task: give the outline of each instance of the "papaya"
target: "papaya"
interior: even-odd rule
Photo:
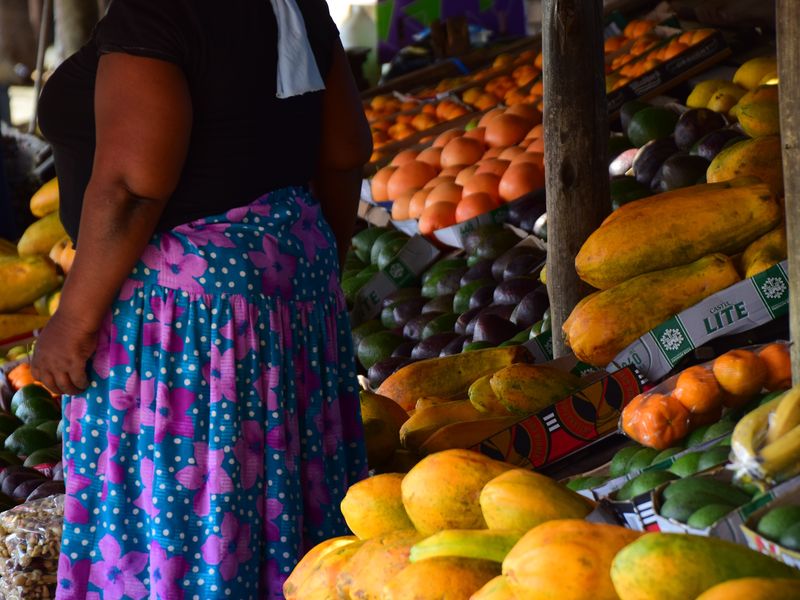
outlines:
[[[736,105],[734,113],[742,130],[749,136],[753,138],[768,135],[776,135],[780,133],[779,95],[779,85],[763,85],[756,89],[749,97],[743,97]]]
[[[738,544],[715,538],[679,534],[651,533],[645,535],[620,551],[614,559],[611,568],[611,578],[620,600],[683,600],[697,597],[714,586],[729,580],[750,577],[800,579],[800,572],[785,564]]]
[[[40,218],[59,210],[59,190],[57,178],[53,178],[42,185],[32,196],[30,202],[30,212],[35,216]]]
[[[727,581],[714,586],[701,594],[696,600],[795,600],[800,597],[800,579],[773,579],[758,577],[747,577]]]
[[[614,556],[623,548],[638,539],[641,533],[613,525],[595,524],[576,519],[549,521],[531,529],[512,549],[503,561],[502,571],[510,585],[515,597],[530,600],[618,600],[609,572]]]
[[[46,325],[49,319],[49,315],[45,315],[22,313],[14,313],[10,314],[0,314],[0,340],[5,340],[20,335],[29,333],[42,328]]]
[[[507,580],[503,575],[499,575],[488,582],[469,599],[472,600],[516,600],[510,585]]]
[[[427,600],[435,598],[437,600],[467,600],[487,583],[499,574],[499,565],[495,562],[476,559],[449,557],[437,557],[410,564],[390,579],[383,591],[382,600]]]
[[[401,368],[385,379],[376,391],[380,394],[391,398],[407,411],[413,409],[418,398],[427,396],[450,397],[465,397],[469,387],[475,380],[511,364],[519,362],[530,362],[532,358],[527,349],[521,346],[500,347],[418,361]]]
[[[686,264],[712,253],[734,254],[777,225],[781,217],[782,209],[766,185],[752,178],[738,178],[730,181],[693,186],[656,195],[624,205],[609,215],[584,243],[575,260],[576,269],[582,280],[601,290],[607,289],[641,274]]]
[[[478,412],[500,415],[507,415],[508,411],[499,401],[491,387],[490,382],[493,374],[489,374],[478,379],[468,388],[468,393],[469,401]]]
[[[572,491],[562,484],[546,476],[524,469],[514,469],[501,474],[487,483],[481,491],[479,500],[483,516],[489,529],[507,529],[528,530],[546,521],[558,519],[582,519],[594,509],[594,502]]]
[[[22,235],[17,245],[17,250],[20,256],[29,256],[38,255],[47,256],[54,244],[63,238],[66,234],[57,212],[53,212],[39,219],[29,226]]]
[[[388,462],[399,447],[399,430],[410,416],[396,403],[388,398],[367,390],[361,390],[360,395],[360,404],[368,462],[371,468],[378,467]]]
[[[572,374],[548,366],[527,364],[513,364],[498,371],[490,378],[490,386],[500,403],[509,413],[522,415],[535,413],[550,405],[563,399],[580,388],[581,384],[580,378]]]
[[[337,600],[337,592],[336,587],[338,576],[350,559],[363,544],[361,540],[339,546],[322,554],[313,564],[304,580],[299,583],[294,597],[298,600]]]
[[[746,248],[740,259],[745,278],[749,278],[765,270],[787,258],[787,240],[785,223],[781,222],[778,226],[753,242]]]
[[[774,83],[765,83],[757,85],[757,87],[749,91],[743,96],[739,100],[735,106],[729,112],[729,116],[734,119],[738,119],[738,111],[741,105],[749,104],[753,102],[760,102],[764,101],[771,102],[778,102],[778,86]]]
[[[780,137],[772,135],[743,140],[723,150],[712,160],[706,172],[706,180],[710,183],[722,182],[742,176],[753,176],[767,184],[774,195],[780,197],[783,193],[782,151]]]
[[[400,429],[399,434],[400,443],[405,449],[418,450],[426,441],[432,435],[441,428],[449,424],[479,420],[487,416],[480,412],[467,400],[456,400],[416,410]]]
[[[349,487],[341,503],[341,511],[348,526],[359,539],[367,539],[397,530],[414,528],[404,508],[401,493],[401,485],[404,475],[399,473],[385,473],[365,479]]]
[[[283,592],[286,600],[299,600],[298,591],[300,586],[316,568],[320,560],[327,554],[357,541],[356,536],[341,536],[326,540],[318,544],[306,553],[295,567],[283,585]]]
[[[424,537],[414,529],[393,531],[368,540],[355,552],[337,577],[336,588],[340,598],[349,598],[361,600],[381,600],[384,587],[393,576],[408,565],[410,548]]]
[[[10,241],[0,237],[0,256],[17,256],[17,249],[16,244]]]
[[[71,268],[75,255],[75,250],[71,238],[68,236],[64,236],[53,246],[48,255],[51,261],[52,261],[60,267],[65,274],[67,274]]]
[[[487,525],[483,517],[479,500],[480,493],[485,484],[500,474],[513,468],[510,464],[494,460],[476,452],[460,449],[451,449],[426,456],[407,473],[401,482],[402,501],[408,515],[417,530],[429,535],[445,529],[485,529]]]
[[[453,423],[442,427],[428,437],[420,447],[419,452],[424,455],[455,448],[470,448],[519,422],[520,416],[496,416],[486,415],[477,420]]]
[[[39,256],[16,257],[8,256],[0,256],[0,280],[3,286],[3,291],[0,295],[0,313],[12,313],[32,303],[40,297],[52,291],[60,285],[61,280],[54,266],[47,258]]]
[[[598,367],[605,367],[623,350],[642,335],[667,319],[714,293],[732,285],[741,279],[731,258],[721,254],[711,254],[689,264],[640,275],[603,291],[581,306],[575,309],[569,318],[569,330],[564,330],[569,346],[580,360]],[[688,220],[685,226],[692,226]]]

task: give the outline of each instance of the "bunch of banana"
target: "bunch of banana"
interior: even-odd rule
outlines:
[[[791,389],[766,402],[743,417],[737,424],[732,435],[732,464],[739,479],[770,485],[790,478],[800,473],[800,386],[796,386]]]

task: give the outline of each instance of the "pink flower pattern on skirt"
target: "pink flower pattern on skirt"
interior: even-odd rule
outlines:
[[[321,540],[348,533],[339,506],[347,487],[367,474],[354,365],[345,302],[334,273],[338,272],[335,241],[315,201],[305,189],[290,188],[269,194],[247,206],[155,235],[123,287],[102,329],[90,371],[91,385],[82,396],[65,397],[65,521],[56,600],[169,600],[231,598],[254,600],[283,598],[282,584],[302,554]]]

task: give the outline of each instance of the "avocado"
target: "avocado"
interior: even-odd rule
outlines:
[[[444,313],[423,313],[409,320],[403,327],[403,336],[409,340],[418,341],[422,340],[423,330],[427,324],[434,319]]]
[[[494,287],[494,281],[486,279],[481,279],[472,281],[461,287],[453,296],[452,311],[460,314],[470,309],[470,300],[473,294],[479,289],[486,286],[492,286],[492,290]]]
[[[684,152],[680,152],[669,156],[662,164],[654,180],[658,184],[653,191],[661,193],[706,182],[706,172],[710,163],[703,157],[690,155]]]
[[[453,332],[455,323],[459,315],[455,313],[443,313],[445,314],[438,315],[427,323],[423,329],[421,339],[423,340],[435,334],[447,332]]]
[[[697,467],[698,471],[704,471],[711,468],[728,462],[731,448],[728,446],[714,446],[701,454]]]
[[[12,413],[16,414],[18,407],[23,400],[33,398],[39,398],[52,401],[52,396],[48,390],[42,385],[35,383],[31,383],[22,387],[14,393],[11,400],[10,407]]]
[[[800,523],[796,523],[782,533],[779,539],[779,544],[788,549],[795,551],[800,551]]]
[[[29,423],[35,420],[44,419],[50,420],[51,419],[55,420],[59,418],[61,414],[61,410],[50,397],[46,398],[35,396],[31,396],[21,400],[14,412],[16,417],[20,419],[23,423]]]
[[[385,227],[368,227],[354,235],[351,241],[353,250],[356,256],[363,264],[370,263],[371,249],[375,241],[383,234],[391,230]]]
[[[567,488],[576,491],[595,488],[605,483],[608,479],[608,477],[602,476],[580,476],[572,479],[565,484]]]
[[[660,452],[656,455],[650,465],[656,465],[683,451],[683,449],[679,447],[672,447],[664,450]]]
[[[716,423],[710,425],[706,430],[702,438],[702,443],[706,443],[731,433],[735,427],[736,423],[728,420],[721,420]]]
[[[468,336],[457,334],[457,336],[455,337],[442,348],[439,354],[440,357],[453,355],[456,354],[460,354],[463,350],[464,344],[469,340]]]
[[[633,162],[633,172],[637,182],[653,191],[653,183],[662,165],[667,158],[678,152],[677,148],[671,138],[664,138],[649,142],[640,148]]]
[[[374,241],[370,250],[370,264],[377,265],[380,254],[385,246],[394,240],[402,240],[406,241],[410,238],[404,233],[397,230],[388,230],[384,232]]]
[[[649,141],[666,138],[672,135],[678,120],[678,114],[672,110],[663,107],[651,106],[638,111],[634,114],[629,123],[626,131],[628,139],[636,147],[642,147]]]
[[[511,230],[500,224],[488,224],[480,226],[466,236],[464,240],[465,251],[470,255],[486,259],[495,259],[519,242],[520,238]]]
[[[800,506],[781,506],[771,510],[762,516],[757,525],[756,531],[763,536],[773,541],[778,541],[781,535],[791,527],[800,522]]]
[[[58,427],[62,420],[48,420],[36,426],[36,429],[43,431],[49,435],[51,435],[53,439],[58,439]]]
[[[478,259],[476,263],[468,268],[466,272],[462,276],[459,283],[462,287],[473,281],[480,280],[492,280],[491,268],[493,264],[493,259]]]
[[[395,348],[401,343],[405,341],[403,337],[391,331],[384,330],[371,334],[366,337],[359,343],[357,351],[358,360],[364,368],[368,370],[374,364],[390,357]]]
[[[537,278],[544,267],[545,261],[544,257],[540,255],[532,253],[529,253],[516,256],[509,261],[505,267],[500,277],[504,281],[515,277],[528,276]]]
[[[681,477],[685,477],[696,473],[698,469],[699,460],[702,455],[702,452],[691,452],[680,457],[669,467],[669,471]]]
[[[707,477],[692,477],[690,476],[676,481],[670,484],[663,492],[664,497],[668,499],[676,495],[680,495],[692,493],[702,493],[706,495],[716,496],[719,502],[732,504],[738,506],[746,503],[750,500],[750,496],[741,490],[728,483],[711,479]]]
[[[721,129],[727,125],[725,119],[721,114],[706,108],[695,108],[686,111],[679,117],[674,129],[674,135],[676,143],[679,149],[686,151],[690,150],[701,138],[710,133]]]
[[[533,266],[540,264],[546,259],[546,253],[538,249],[527,246],[514,246],[493,261],[491,269],[492,276],[497,282],[504,281],[504,273],[511,262],[521,258],[532,261]],[[520,274],[526,275],[531,272],[532,269]]]
[[[635,177],[631,176],[621,175],[611,179],[610,184],[611,209],[616,210],[621,206],[628,203],[651,195],[649,187],[639,182]]]
[[[621,500],[631,499],[650,491],[667,482],[677,479],[677,476],[667,471],[650,471],[642,473],[627,483],[617,494],[617,498]],[[627,494],[631,494],[626,498],[622,498],[622,490],[628,487]]]
[[[454,269],[466,269],[466,259],[462,257],[456,257],[454,258],[442,259],[436,262],[423,273],[421,277],[421,281],[423,284],[431,277],[442,272]]]
[[[348,305],[352,306],[361,288],[372,279],[374,275],[369,273],[359,273],[359,274],[341,282],[341,288]]]
[[[687,448],[691,448],[700,445],[703,441],[706,433],[711,426],[710,424],[701,426],[693,430],[686,438],[685,444]]]
[[[629,473],[643,469],[650,465],[653,459],[658,455],[659,451],[652,448],[642,448],[632,456],[627,466],[627,472]]]
[[[627,130],[634,115],[644,109],[652,107],[652,105],[642,100],[636,99],[627,102],[622,105],[619,112],[620,121],[623,131],[627,131]]]
[[[474,341],[486,341],[494,345],[498,345],[511,338],[525,328],[517,326],[509,320],[497,314],[487,313],[482,313],[477,317],[472,335]]]
[[[436,273],[427,279],[422,286],[421,292],[421,296],[431,299],[439,295],[455,294],[460,287],[460,280],[462,275],[466,272],[466,268],[454,268]]]
[[[686,523],[691,527],[697,529],[706,529],[731,512],[735,508],[727,504],[723,504],[718,503],[714,504],[709,504],[695,511],[688,519]]]
[[[446,331],[433,334],[418,342],[412,351],[411,358],[417,360],[434,358],[438,357],[443,349],[454,340],[461,337],[453,331],[447,332]]]
[[[400,237],[402,238],[393,239],[389,241],[383,246],[378,254],[377,263],[376,262],[378,269],[385,269],[389,264],[398,254],[408,242],[408,237]]]
[[[488,342],[484,341],[475,341],[464,344],[462,352],[467,352],[485,349],[495,347],[494,345]]]
[[[688,524],[688,520],[694,513],[708,505],[717,504],[723,504],[726,502],[716,495],[707,493],[702,491],[688,491],[690,492],[675,493],[663,502],[659,511],[660,515],[666,518],[673,519],[679,522]],[[729,511],[735,507],[731,505]]]
[[[637,444],[627,446],[617,451],[612,458],[609,467],[609,475],[613,478],[621,476],[628,472],[628,464],[633,456],[644,447]]]
[[[0,433],[3,433],[7,435],[10,434],[23,424],[18,418],[13,415],[6,413],[0,413]]]
[[[383,309],[381,313],[381,324],[388,329],[401,328],[410,320],[421,313],[423,306],[427,303],[427,299],[421,297],[417,297],[399,301]]]
[[[24,426],[19,428],[7,437],[4,444],[5,449],[21,457],[26,457],[37,450],[51,446],[55,440],[51,435],[45,432],[29,426]]]
[[[357,349],[360,342],[367,336],[371,334],[385,329],[378,319],[371,319],[353,328],[352,333],[353,343],[353,347]]]
[[[370,264],[361,269],[355,276],[358,277],[367,275],[372,276],[376,274],[379,270],[378,265],[374,264]]]
[[[56,447],[44,448],[31,453],[24,462],[24,466],[29,467],[35,467],[42,464],[54,464],[61,460],[61,450],[60,445]]]
[[[381,302],[381,308],[384,308],[399,301],[421,297],[421,291],[419,287],[404,287],[395,290],[386,296]]]

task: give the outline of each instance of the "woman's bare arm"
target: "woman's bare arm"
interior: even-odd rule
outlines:
[[[76,393],[87,386],[85,365],[95,348],[97,332],[117,292],[139,258],[152,234],[168,199],[176,187],[187,152],[192,122],[192,107],[186,80],[179,67],[164,61],[115,53],[102,56],[98,67],[95,96],[96,148],[92,174],[85,193],[75,261],[63,289],[59,307],[37,342],[32,365],[34,375],[52,390],[63,393]]]
[[[313,191],[319,200],[324,214],[333,231],[338,245],[340,264],[342,263],[354,229],[362,176],[363,165],[368,161],[372,151],[372,141],[369,126],[363,111],[359,94],[344,51],[338,38],[334,45],[332,65],[327,77],[323,103],[322,141],[316,177],[312,184]]]

